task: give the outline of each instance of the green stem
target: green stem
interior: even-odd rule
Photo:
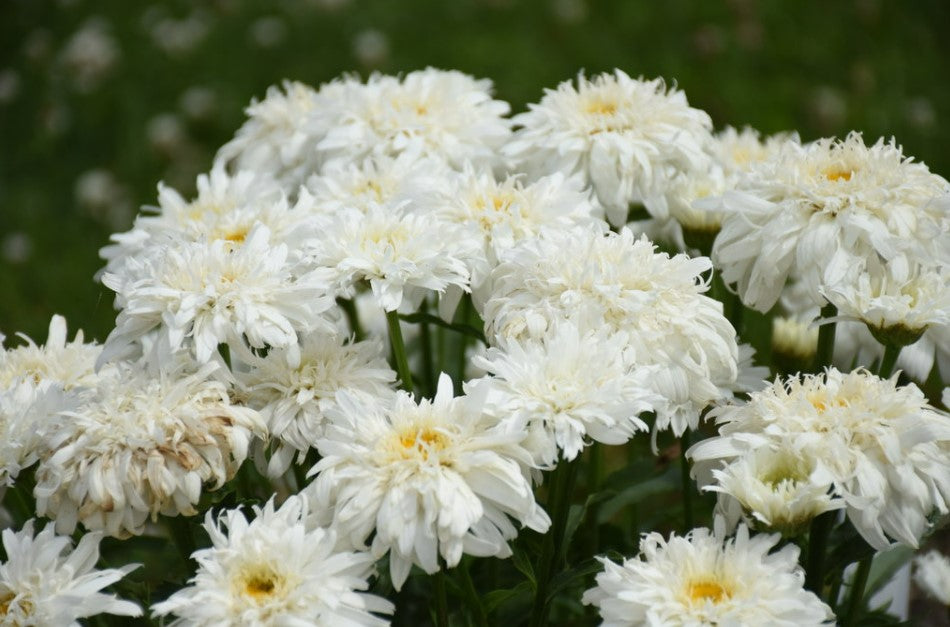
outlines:
[[[351,299],[338,298],[337,302],[343,311],[347,319],[350,328],[356,341],[362,341],[365,337],[365,333],[360,324],[354,301]]]
[[[836,322],[829,322],[819,326],[819,333],[815,365],[815,371],[820,372],[823,368],[832,365],[836,330]],[[831,318],[837,315],[837,308],[832,304],[828,303],[820,309],[820,317],[823,319]]]
[[[537,585],[530,625],[536,627],[546,626],[549,609],[548,597],[550,583],[559,567],[567,549],[563,544],[579,458],[569,462],[563,459],[553,472],[552,481],[549,497],[552,520],[552,528],[544,537],[537,575]]]
[[[468,336],[460,333],[457,357],[458,378],[456,382],[456,389],[457,393],[461,393],[461,386],[465,379],[465,373],[467,362],[466,350],[468,343]],[[457,315],[461,324],[467,325],[473,308],[470,296],[467,294],[462,297],[459,307],[459,311]]]
[[[887,344],[877,374],[882,379],[886,379],[890,377],[893,372],[898,357],[903,347],[890,344]]]
[[[448,627],[448,609],[445,579],[445,565],[441,563],[439,571],[435,572],[434,580],[436,600],[437,618],[437,625],[440,627]]]
[[[594,495],[599,489],[603,480],[604,470],[604,454],[603,445],[595,441],[588,449],[589,453],[588,466],[588,479],[587,494]],[[592,555],[599,552],[600,539],[599,534],[600,529],[597,521],[599,506],[596,502],[589,506],[587,516],[590,523],[589,536]]]
[[[434,363],[430,327],[429,322],[423,321],[420,324],[420,347],[422,351],[423,365],[423,374],[425,386],[425,392],[427,396],[433,396],[435,392],[436,375],[434,371]]]
[[[396,369],[401,382],[402,388],[409,393],[413,392],[412,376],[410,371],[404,342],[400,326],[399,318],[396,311],[387,311],[386,315],[390,340],[391,345],[396,364]]]
[[[852,582],[849,603],[842,625],[846,627],[857,624],[865,589],[873,561],[873,554],[861,560],[853,577]]]
[[[465,592],[469,605],[475,616],[475,622],[480,627],[487,627],[488,623],[484,606],[482,602],[482,598],[479,596],[470,572],[471,562],[468,562],[458,569],[461,573]]]
[[[681,482],[683,497],[684,523],[685,527],[684,532],[687,532],[694,528],[693,507],[693,483],[690,476],[690,468],[686,453],[690,444],[689,430],[687,429],[682,435],[680,439],[680,450]]]
[[[821,598],[824,582],[824,565],[829,537],[836,521],[837,511],[830,511],[822,514],[813,519],[810,527],[808,549],[808,559],[806,573],[805,588],[813,592]]]

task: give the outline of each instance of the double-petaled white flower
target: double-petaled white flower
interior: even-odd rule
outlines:
[[[235,368],[235,375],[243,389],[243,398],[246,404],[259,410],[266,422],[271,440],[275,444],[268,468],[270,476],[278,476],[288,469],[296,453],[299,463],[323,435],[327,410],[335,405],[335,393],[340,390],[358,391],[379,398],[391,396],[396,375],[386,362],[382,342],[378,339],[360,342],[346,342],[344,336],[319,333],[304,335],[299,346],[270,350],[265,358],[249,354],[240,357],[242,364]]]
[[[554,90],[548,89],[539,103],[529,105],[530,110],[512,118],[519,127],[503,151],[534,177],[559,171],[569,175],[577,174],[592,185],[612,224],[624,224],[630,203],[643,203],[660,217],[667,218],[662,195],[668,182],[677,172],[698,170],[707,159],[703,149],[710,140],[711,120],[705,112],[689,107],[684,92],[666,86],[663,80],[633,79],[619,69],[612,74],[600,74],[591,79],[579,74],[575,85],[570,81],[563,82]]]
[[[880,140],[872,146],[866,146],[860,134],[852,133],[845,140],[824,139],[803,146],[790,140],[773,157],[752,167],[739,182],[736,190],[723,195],[724,223],[714,246],[714,255],[727,283],[736,285],[744,304],[766,312],[779,298],[788,277],[805,282],[805,294],[816,304],[821,304],[821,289],[853,279],[864,270],[870,258],[889,261],[903,255],[912,260],[946,259],[950,214],[940,208],[938,197],[948,193],[949,182],[903,155],[898,145]]]
[[[272,498],[264,507],[253,507],[255,516],[250,522],[241,510],[225,510],[216,519],[209,511],[204,524],[213,546],[194,552],[193,557],[199,568],[187,586],[151,608],[156,616],[178,616],[170,625],[253,625],[384,626],[389,622],[374,613],[391,614],[395,607],[387,600],[364,592],[368,587],[367,579],[374,574],[374,557],[366,552],[337,551],[335,531],[307,526],[306,499],[292,495],[278,510]]]
[[[142,533],[146,521],[160,515],[194,515],[203,489],[218,489],[233,476],[246,457],[252,436],[264,436],[266,425],[255,410],[232,405],[225,384],[208,378],[217,366],[211,363],[196,371],[166,363],[164,371],[154,376],[134,365],[117,365],[108,376],[101,377],[93,395],[65,414],[65,419],[45,439],[50,453],[42,459],[36,473],[37,513],[54,518],[61,533],[71,533],[79,521],[88,529],[101,530],[117,538]]]
[[[624,333],[623,340],[630,346],[637,365],[658,366],[651,378],[654,389],[669,400],[665,408],[658,408],[657,429],[671,427],[677,435],[698,423],[700,410],[723,394],[720,388],[732,387],[738,377],[736,332],[722,313],[722,304],[702,294],[709,287],[701,275],[712,267],[708,259],[658,253],[654,244],[644,237],[636,238],[628,229],[606,234],[594,228],[546,229],[539,237],[526,240],[504,255],[491,277],[491,295],[483,308],[487,332],[493,342],[503,347],[508,339],[540,338],[559,321],[570,321],[583,331],[602,329]]]
[[[402,78],[373,74],[364,86],[352,80],[343,81],[339,89],[339,105],[332,118],[326,121],[326,133],[317,146],[324,159],[360,162],[368,155],[396,156],[403,153],[438,159],[459,170],[468,163],[492,168],[500,163],[497,151],[510,135],[510,121],[504,117],[511,110],[507,102],[491,99],[492,85],[488,79],[477,79],[460,72],[429,68],[408,73]]]
[[[740,526],[734,538],[726,540],[721,532],[713,533],[704,528],[694,529],[684,537],[672,536],[667,540],[657,533],[647,534],[641,539],[639,556],[617,564],[605,558],[599,558],[605,568],[596,578],[597,586],[584,593],[583,603],[598,605],[604,627],[633,626],[666,627],[708,625],[768,625],[790,627],[827,625],[834,619],[832,610],[813,593],[804,589],[804,574],[797,562],[799,550],[793,543],[774,551],[781,535],[751,535],[745,526]]]
[[[32,519],[18,533],[6,528],[2,533],[2,541],[7,558],[0,565],[0,625],[39,625],[79,627],[78,619],[104,614],[123,616],[141,616],[142,610],[133,602],[118,599],[115,595],[100,592],[104,588],[116,582],[138,566],[132,565],[115,569],[95,570],[102,534],[98,532],[85,533],[74,548],[69,537],[54,535],[53,525],[49,524],[38,534],[34,534]]]
[[[126,265],[128,258],[160,255],[163,246],[178,238],[190,241],[211,241],[222,239],[240,245],[257,222],[266,223],[280,242],[291,232],[298,221],[293,219],[303,212],[288,212],[288,203],[278,184],[269,176],[247,170],[231,175],[219,163],[208,173],[197,176],[197,196],[188,202],[173,188],[159,184],[158,207],[144,207],[145,213],[137,217],[132,229],[123,233],[114,234],[109,238],[114,243],[101,249],[100,256],[108,261],[104,273],[121,274],[130,270]]]
[[[474,381],[471,386],[487,387],[486,410],[516,431],[525,431],[529,434],[524,443],[540,466],[553,467],[559,459],[572,460],[579,455],[590,439],[608,444],[623,444],[637,432],[649,430],[638,415],[662,407],[664,400],[650,388],[651,367],[633,367],[634,358],[626,355],[630,350],[621,337],[601,331],[583,333],[568,322],[551,329],[541,340],[508,341],[503,349],[490,348],[485,357],[476,357],[474,364],[494,376]]]
[[[687,454],[696,461],[695,473],[704,473],[766,449],[778,455],[793,455],[809,460],[807,479],[813,485],[830,485],[832,495],[844,501],[850,521],[869,544],[880,550],[897,541],[913,547],[930,527],[929,517],[935,512],[947,513],[950,490],[950,416],[930,407],[921,391],[913,384],[897,387],[896,376],[886,381],[861,370],[846,374],[830,368],[823,374],[778,380],[765,390],[751,394],[747,404],[716,407],[708,415],[720,425],[720,436],[696,444]],[[807,474],[802,471],[786,473],[790,479]],[[738,497],[734,488],[728,492]]]
[[[386,311],[415,310],[429,291],[444,293],[450,286],[462,291],[469,291],[469,261],[476,253],[478,244],[452,225],[399,208],[374,205],[363,211],[354,209],[344,210],[329,219],[321,235],[308,241],[307,250],[315,267],[329,275],[336,290],[350,297],[354,295],[358,283],[365,280],[370,286],[378,306]]]
[[[186,347],[203,364],[217,351],[218,344],[225,343],[238,348],[247,345],[256,348],[288,346],[297,343],[298,333],[320,328],[332,330],[333,326],[321,315],[334,305],[327,274],[316,270],[301,272],[289,259],[287,245],[270,243],[270,230],[260,224],[250,232],[241,246],[235,247],[227,240],[190,242],[182,240],[167,244],[156,258],[128,259],[127,266],[142,266],[126,276],[106,274],[102,281],[117,293],[122,306],[115,328],[107,339],[101,362],[121,353],[154,329],[159,333],[158,347],[171,352]]]
[[[220,148],[216,157],[217,163],[230,165],[234,170],[246,170],[269,175],[281,181],[288,194],[321,164],[315,147],[325,132],[325,125],[313,121],[323,110],[335,110],[338,105],[338,83],[332,83],[318,93],[312,88],[299,82],[285,81],[281,87],[275,86],[269,87],[263,100],[254,100],[246,110],[248,119],[237,132],[234,138]]]
[[[364,395],[340,391],[323,439],[317,443],[322,459],[311,471],[317,475],[307,488],[319,524],[332,524],[342,539],[362,548],[372,535],[372,553],[378,558],[389,552],[390,571],[395,588],[400,589],[414,563],[430,574],[440,570],[439,557],[451,568],[458,564],[463,554],[506,557],[512,554],[507,542],[518,534],[512,520],[539,532],[546,531],[551,521],[535,501],[530,482],[531,455],[519,444],[525,435],[505,428],[483,411],[483,399],[476,396],[452,397],[452,381],[443,373],[434,399],[416,402],[407,393],[399,391],[391,404]]]

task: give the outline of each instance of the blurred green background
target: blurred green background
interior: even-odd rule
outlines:
[[[893,134],[909,153],[945,176],[950,175],[950,39],[944,35],[950,12],[947,0],[916,1],[850,0],[815,2],[571,0],[313,0],[136,3],[125,0],[0,0],[0,330],[9,336],[20,330],[42,341],[51,313],[66,314],[71,329],[84,328],[88,335],[103,340],[115,321],[111,295],[92,280],[101,263],[97,252],[112,232],[127,230],[140,205],[156,203],[156,182],[163,180],[190,195],[196,174],[208,170],[214,152],[242,124],[244,107],[270,85],[288,77],[316,85],[345,72],[398,72],[430,66],[457,69],[494,80],[498,97],[511,101],[516,112],[583,68],[589,74],[618,67],[632,75],[663,76],[684,88],[692,105],[708,110],[718,127],[751,125],[767,133],[796,128],[805,140],[862,129],[868,141]]]

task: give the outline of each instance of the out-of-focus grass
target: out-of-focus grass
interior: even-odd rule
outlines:
[[[519,2],[512,0],[302,0],[264,3],[242,0],[142,4],[115,0],[6,0],[0,8],[0,331],[23,331],[42,341],[50,314],[58,312],[92,336],[103,340],[114,320],[110,294],[92,281],[101,263],[96,254],[111,232],[127,229],[138,206],[155,202],[155,185],[160,179],[190,194],[197,173],[207,170],[214,152],[239,126],[248,100],[286,77],[316,85],[347,71],[401,72],[430,65],[457,69],[494,80],[498,96],[512,102],[515,111],[583,68],[588,74],[619,67],[633,75],[663,76],[684,88],[692,104],[707,109],[718,126],[750,124],[767,133],[796,128],[805,140],[862,129],[867,139],[894,135],[907,151],[944,175],[950,174],[950,70],[950,39],[940,36],[950,20],[950,4],[937,0],[902,3],[873,0],[786,3],[733,0],[724,3],[669,0],[661,2],[558,0]],[[80,179],[86,191],[76,197]]]

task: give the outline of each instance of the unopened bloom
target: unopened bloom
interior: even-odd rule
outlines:
[[[639,556],[617,564],[605,558],[599,558],[605,568],[596,578],[597,586],[584,593],[583,603],[597,605],[605,626],[648,626],[652,627],[710,625],[772,625],[790,627],[828,625],[833,618],[832,610],[813,593],[804,589],[804,574],[797,562],[799,549],[791,543],[774,552],[781,535],[751,535],[745,526],[740,526],[734,538],[724,541],[721,533],[715,534],[704,528],[694,529],[682,538],[673,534],[668,541],[657,533],[647,534],[641,539]]]
[[[452,398],[452,383],[447,375],[441,375],[435,399],[416,402],[406,392],[398,392],[392,403],[384,404],[363,395],[340,392],[323,439],[317,443],[322,458],[311,472],[317,475],[307,488],[320,523],[332,524],[342,538],[361,548],[372,535],[372,554],[377,558],[389,553],[390,571],[395,588],[400,589],[414,563],[430,574],[440,570],[439,557],[451,568],[458,564],[463,554],[504,557],[512,554],[507,542],[518,534],[510,518],[538,532],[547,531],[551,521],[535,501],[529,478],[531,456],[519,443],[523,435],[500,427],[495,419],[482,412],[483,399],[471,396]]]
[[[50,625],[79,627],[78,619],[104,614],[123,616],[141,616],[142,610],[134,603],[120,599],[100,591],[119,580],[138,566],[130,565],[115,569],[95,570],[102,534],[98,532],[86,532],[74,548],[69,537],[54,535],[53,524],[47,524],[41,532],[34,534],[32,519],[18,532],[8,529],[3,530],[2,539],[7,558],[0,566],[0,623],[7,625]]]
[[[667,86],[663,80],[633,79],[619,69],[612,74],[600,74],[591,79],[579,74],[576,86],[570,81],[563,82],[554,90],[548,89],[539,103],[529,105],[529,111],[515,116],[512,121],[519,127],[503,151],[535,177],[558,171],[571,175],[577,174],[592,185],[612,224],[623,224],[630,204],[641,202],[652,212],[659,211],[665,219],[664,204],[658,202],[669,179],[678,172],[697,170],[705,160],[704,146],[710,140],[711,120],[704,111],[690,107],[683,92]]]
[[[367,579],[374,574],[374,558],[368,553],[335,550],[335,531],[308,527],[306,499],[292,495],[277,509],[272,498],[264,507],[253,507],[255,516],[250,522],[241,510],[225,510],[216,518],[208,511],[204,525],[213,546],[195,552],[192,557],[198,564],[198,570],[187,586],[152,608],[156,616],[177,615],[170,625],[318,625],[322,626],[349,625],[381,626],[389,623],[373,613],[391,614],[394,608],[388,600],[364,592],[368,587]]]

